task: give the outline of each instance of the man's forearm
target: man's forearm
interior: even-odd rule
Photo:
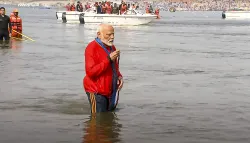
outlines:
[[[9,26],[9,32],[12,33],[12,27],[10,23]]]

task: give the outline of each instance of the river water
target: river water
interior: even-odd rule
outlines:
[[[96,37],[96,25],[62,24],[55,19],[55,10],[24,9],[18,9],[23,19],[23,33],[36,41],[12,41],[10,49],[0,49],[0,143],[26,143],[30,142],[43,143],[61,143],[118,142],[124,143],[137,142],[150,143],[154,142],[163,143],[250,143],[250,65],[250,50],[248,46],[250,33],[250,21],[234,20],[221,20],[221,12],[178,12],[172,13],[162,12],[162,19],[156,20],[148,25],[124,27],[115,27],[115,45],[121,52],[120,69],[124,77],[125,83],[120,98],[118,109],[115,113],[108,113],[102,114],[93,119],[89,117],[89,105],[84,91],[82,87],[82,80],[85,74],[84,67],[84,50],[87,44]]]

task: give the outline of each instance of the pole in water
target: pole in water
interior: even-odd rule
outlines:
[[[12,29],[13,31],[19,34],[28,39],[32,41],[36,41],[30,38],[31,37],[26,36],[23,34],[16,31]]]
[[[16,40],[25,41],[25,39],[23,39],[15,37],[11,37],[11,38]]]

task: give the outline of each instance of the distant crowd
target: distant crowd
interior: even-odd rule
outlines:
[[[248,10],[249,7],[250,9],[250,1],[248,0],[194,0],[169,0],[153,1],[133,0],[134,4],[129,3],[126,1],[122,2],[126,5],[126,9],[133,8],[137,9],[146,10],[147,12],[147,8],[153,7],[154,9],[158,8],[161,10],[167,11],[172,8],[174,8],[178,11],[215,11],[233,9],[241,9]],[[84,5],[84,7],[81,1],[80,3],[78,0],[76,7],[74,4],[67,4],[66,8],[71,11],[83,11],[91,7],[91,4],[96,7],[97,13],[116,13],[123,12],[125,8],[125,6],[122,7],[123,3],[118,3],[106,1],[101,2],[99,1],[97,2],[93,0],[88,0],[90,1],[83,1]]]
[[[139,3],[134,2],[126,3],[126,2],[122,0],[120,3],[120,4],[113,2],[108,1],[96,2],[92,4],[89,2],[86,3],[84,7],[83,8],[83,4],[79,1],[78,0],[76,7],[74,3],[70,4],[69,2],[66,6],[67,11],[74,11],[83,12],[83,11],[88,9],[93,8],[93,12],[94,11],[98,14],[118,14],[120,15],[126,13],[127,10],[137,10],[139,7]],[[155,12],[151,4],[148,4],[145,8],[146,13],[159,13],[159,11],[156,7]]]
[[[168,10],[172,7],[176,8],[176,10],[185,11],[215,11],[233,9],[241,9],[248,10],[249,7],[250,9],[250,1],[248,0],[208,0],[194,0],[196,1],[188,0],[182,0],[182,2],[173,2],[173,0],[163,0],[165,1],[157,2],[152,2],[154,7],[159,7],[159,8],[164,10]]]

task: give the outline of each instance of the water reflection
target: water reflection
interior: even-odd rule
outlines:
[[[91,116],[89,122],[88,120],[85,124],[83,140],[82,142],[85,143],[114,143],[119,142],[121,141],[120,137],[120,133],[119,133],[122,126],[122,125],[118,123],[118,119],[115,113],[100,113],[95,116]]]
[[[12,39],[10,43],[9,48],[14,49],[21,49],[22,47],[22,41],[25,41],[25,39]]]
[[[0,45],[1,49],[17,49],[22,48],[22,41],[25,41],[25,39],[15,39],[13,38],[9,41],[0,41]]]

